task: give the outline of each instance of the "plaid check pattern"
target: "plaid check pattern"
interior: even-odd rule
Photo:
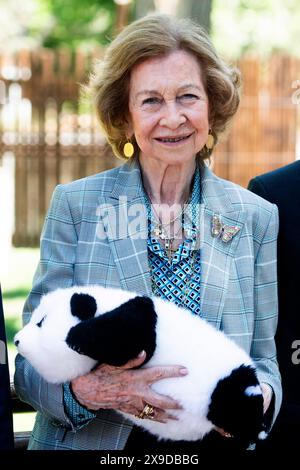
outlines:
[[[258,369],[259,380],[272,386],[275,396],[275,419],[281,403],[281,386],[274,339],[277,323],[276,243],[278,228],[278,212],[276,207],[254,194],[232,183],[216,177],[206,166],[201,171],[201,191],[204,208],[201,224],[202,229],[201,254],[200,310],[202,316],[214,326],[223,330],[251,355]],[[144,206],[142,182],[138,164],[134,161],[117,168],[64,185],[59,185],[54,192],[41,237],[41,255],[31,291],[24,307],[23,322],[28,322],[42,295],[59,287],[69,287],[73,285],[100,284],[104,286],[119,287],[151,296],[151,279],[148,258],[147,235],[147,213]],[[15,387],[21,399],[31,404],[38,412],[29,447],[31,449],[122,449],[132,428],[131,424],[112,410],[101,410],[84,426],[79,429],[72,423],[65,411],[63,400],[63,386],[46,383],[23,357],[16,357]],[[225,224],[239,226],[240,230],[230,243],[225,243],[219,238],[211,237],[211,222],[213,214],[219,214]],[[130,232],[124,215],[135,211],[137,204],[144,213],[144,224],[137,227],[130,223]],[[115,231],[116,224],[120,230]]]

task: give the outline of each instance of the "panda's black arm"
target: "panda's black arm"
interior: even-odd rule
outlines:
[[[102,315],[81,322],[70,330],[66,340],[69,347],[98,361],[98,363],[105,363],[110,365],[119,366],[123,365],[131,359],[135,358],[144,349],[146,353],[146,362],[151,358],[154,352],[156,344],[156,325],[157,317],[153,302],[149,297],[142,297],[140,296],[130,300],[113,310]]]

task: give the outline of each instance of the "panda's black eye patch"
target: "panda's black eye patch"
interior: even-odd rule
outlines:
[[[38,326],[39,328],[43,325],[42,324],[44,321],[46,317],[46,315],[35,325]]]

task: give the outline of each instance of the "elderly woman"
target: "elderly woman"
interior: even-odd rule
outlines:
[[[154,293],[190,310],[191,315],[199,315],[230,336],[248,352],[255,361],[264,396],[264,404],[271,425],[277,414],[281,401],[280,377],[277,366],[274,338],[277,321],[276,263],[277,207],[235,184],[218,179],[203,162],[210,156],[218,137],[239,106],[239,75],[218,57],[206,33],[194,23],[162,15],[151,15],[133,23],[123,30],[107,49],[105,56],[95,69],[90,88],[93,94],[99,120],[116,155],[127,159],[123,166],[56,188],[45,224],[41,240],[41,258],[32,289],[24,309],[24,322],[39,303],[41,295],[58,287],[87,284],[96,284],[127,289],[150,295]],[[189,372],[180,364],[138,370],[145,359],[145,352],[121,368],[102,365],[90,373],[62,386],[46,383],[22,357],[17,357],[16,388],[21,398],[38,410],[29,449],[124,449],[133,427],[114,410],[151,417],[163,423],[172,418],[168,410],[180,407],[173,399],[156,394],[150,384],[164,377],[178,377]],[[218,428],[218,438],[225,442],[227,436]]]

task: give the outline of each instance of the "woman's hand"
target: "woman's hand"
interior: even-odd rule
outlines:
[[[71,383],[72,390],[77,400],[84,406],[91,410],[106,409],[114,409],[134,415],[139,415],[147,404],[152,405],[154,409],[153,420],[165,423],[168,419],[176,419],[166,411],[172,409],[181,409],[181,406],[174,400],[166,396],[158,394],[151,389],[151,384],[164,378],[186,376],[188,372],[183,366],[169,366],[151,367],[143,369],[134,369],[143,363],[145,359],[145,352],[143,351],[138,357],[130,361],[122,367],[115,367],[104,364],[87,374],[74,379]]]
[[[265,383],[261,383],[260,386],[262,391],[263,397],[263,406],[264,414],[265,414],[270,405],[272,399],[273,391],[272,387],[269,385]]]

